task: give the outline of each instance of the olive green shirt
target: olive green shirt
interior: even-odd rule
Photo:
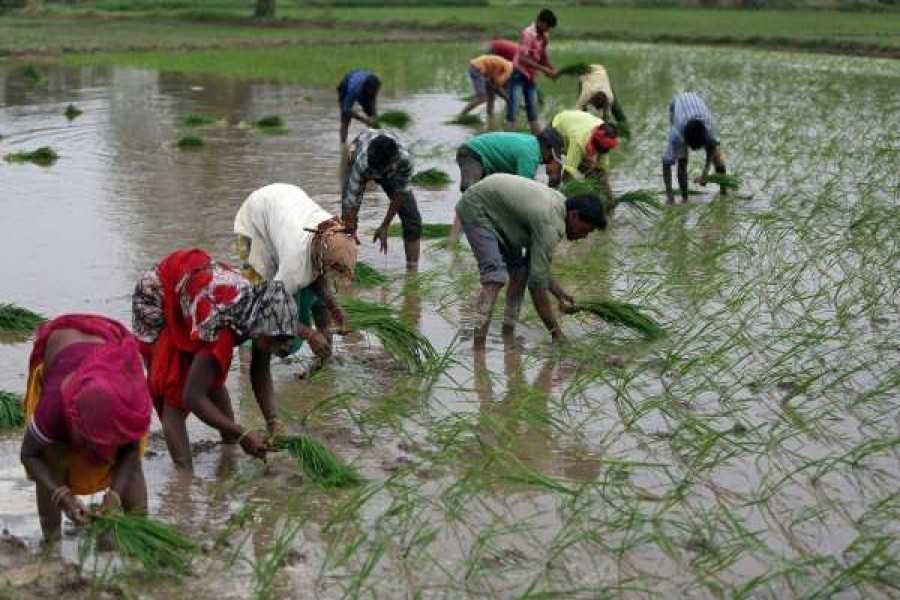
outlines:
[[[510,174],[495,174],[487,177],[470,187],[463,195],[455,210],[465,227],[483,227],[494,233],[500,242],[505,256],[520,256],[527,253],[529,261],[529,287],[537,289],[549,288],[552,277],[550,268],[553,251],[566,232],[566,212],[565,197],[560,193],[532,180]]]

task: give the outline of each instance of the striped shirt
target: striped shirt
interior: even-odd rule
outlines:
[[[718,137],[713,116],[706,104],[697,93],[683,93],[675,96],[670,106],[671,129],[668,138],[666,151],[662,159],[664,165],[671,166],[676,162],[679,152],[684,150],[686,143],[684,137],[684,130],[689,121],[698,120],[706,125],[708,136],[707,145],[718,145]]]
[[[368,181],[373,180],[381,184],[385,191],[390,195],[398,193],[410,194],[409,185],[413,170],[413,162],[410,154],[395,135],[385,130],[373,129],[365,129],[353,140],[353,152],[351,158],[351,170],[342,192],[342,208],[345,212],[348,209],[359,210]],[[391,137],[397,143],[398,151],[397,157],[383,169],[379,171],[369,167],[368,154],[368,148],[372,141],[379,136]]]

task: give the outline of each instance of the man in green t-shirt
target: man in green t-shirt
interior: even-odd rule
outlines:
[[[530,179],[508,174],[493,174],[471,186],[463,195],[456,207],[456,212],[476,259],[480,273],[481,289],[477,303],[477,320],[474,337],[475,348],[484,348],[488,328],[499,291],[509,277],[503,328],[505,335],[513,332],[527,285],[536,310],[555,342],[563,342],[564,338],[551,307],[548,292],[558,299],[562,311],[567,312],[574,308],[574,301],[552,277],[550,265],[554,249],[563,237],[572,240],[581,239],[595,229],[605,229],[606,223],[599,197],[591,195],[567,197],[562,194]]]
[[[458,150],[456,159],[460,170],[460,191],[464,192],[475,183],[492,174],[505,173],[533,179],[540,165],[544,163],[550,187],[556,188],[559,184],[561,176],[563,141],[561,136],[554,130],[549,128],[536,136],[528,133],[500,132],[487,133],[475,136],[466,141]],[[460,225],[458,217],[454,222],[451,239],[458,240],[460,232]]]

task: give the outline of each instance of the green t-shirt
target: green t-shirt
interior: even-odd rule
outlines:
[[[469,187],[455,209],[464,227],[483,227],[494,233],[502,243],[504,254],[511,256],[519,256],[525,253],[529,260],[529,288],[548,289],[552,278],[550,267],[554,248],[565,235],[565,222],[566,216],[565,197],[560,193],[532,180],[509,174],[494,174]]]
[[[307,326],[312,326],[313,322],[312,308],[322,303],[320,298],[314,290],[312,285],[299,289],[293,296],[296,305],[298,310],[299,321]],[[293,352],[297,352],[303,345],[305,341],[301,336],[295,336],[294,341]]]
[[[479,155],[486,174],[503,173],[513,174],[532,179],[542,161],[539,143],[536,137],[530,134],[507,132],[494,132],[479,135],[467,140],[464,145]]]

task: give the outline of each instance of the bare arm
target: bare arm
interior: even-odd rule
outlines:
[[[674,193],[672,183],[672,168],[670,164],[664,163],[663,166],[663,178],[665,189],[666,197],[668,203],[673,204],[674,202]]]
[[[520,58],[520,62],[526,67],[540,71],[549,77],[555,78],[557,74],[556,70],[549,63],[546,65],[535,60],[531,57],[523,54]]]
[[[564,290],[557,280],[553,279],[550,284],[550,292],[559,302],[564,312],[575,307],[575,299]]]
[[[49,446],[36,437],[29,428],[24,436],[20,452],[20,459],[28,475],[38,484],[51,491],[56,489],[64,483],[56,478],[44,460],[44,451]]]
[[[120,497],[126,493],[132,478],[140,467],[140,459],[137,443],[132,443],[119,448],[115,461],[112,468],[112,478],[110,486],[110,490],[114,491]]]
[[[260,348],[254,343],[252,346],[250,368],[251,387],[258,405],[265,419],[267,424],[277,419],[274,398],[274,388],[271,373],[271,355]]]
[[[553,311],[550,301],[550,297],[546,288],[529,288],[530,294],[537,313],[550,333],[554,342],[561,342],[565,339],[559,326]]]
[[[186,404],[197,417],[206,424],[224,434],[239,437],[244,433],[244,428],[224,414],[209,398],[207,392],[215,380],[218,374],[219,366],[215,358],[209,355],[199,354],[194,357],[187,376],[184,393],[184,399]]]

